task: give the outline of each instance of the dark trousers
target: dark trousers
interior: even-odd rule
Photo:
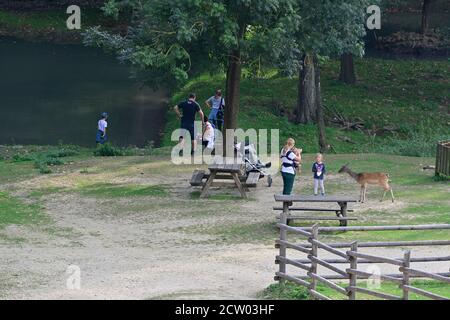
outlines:
[[[295,174],[285,173],[286,172],[281,172],[283,181],[283,195],[290,195],[292,192],[293,187],[295,178]]]
[[[107,140],[107,138],[103,131],[99,130],[98,129],[96,136],[96,143],[99,144],[104,144]]]

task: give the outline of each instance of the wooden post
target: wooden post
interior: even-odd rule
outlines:
[[[338,202],[339,205],[341,210],[340,211],[341,214],[343,218],[347,217],[347,202]],[[340,226],[347,226],[347,220],[340,220]]]
[[[357,274],[355,273],[350,273],[349,278],[349,286],[354,288],[357,284]],[[350,268],[356,270],[357,270],[357,257],[349,256],[350,262]],[[349,300],[356,300],[356,291],[352,289],[350,289],[348,293]],[[355,240],[355,242],[351,243],[351,251],[353,252],[357,252],[358,248],[358,244]]]
[[[318,248],[317,244],[313,241],[311,240],[318,240],[318,231],[319,225],[315,223],[312,227],[311,235],[309,239],[309,243],[310,241],[312,246],[311,249],[311,256],[318,258]],[[311,262],[310,273],[315,274],[317,274],[317,263],[315,260],[311,260]],[[312,277],[310,277],[310,285],[309,289],[315,291],[316,289],[317,282],[316,278]],[[310,296],[314,298],[314,297],[310,292]]]
[[[409,293],[408,289],[403,286],[407,286],[408,286],[410,281],[409,273],[408,271],[404,269],[403,273],[402,284],[403,296],[403,300],[408,300],[409,298]],[[408,268],[410,267],[410,260],[411,252],[412,251],[408,250],[404,253],[403,266],[403,267]]]
[[[280,238],[279,253],[280,257],[286,258],[286,245],[281,242],[286,240],[287,233],[286,229],[284,229],[280,228]],[[280,220],[281,224],[286,225],[287,225],[287,217],[289,214],[289,209],[288,202],[284,201],[283,204],[283,212],[281,213]],[[279,262],[279,272],[282,273],[286,273],[286,264],[285,260],[281,259]],[[284,283],[285,279],[281,279],[279,283]]]

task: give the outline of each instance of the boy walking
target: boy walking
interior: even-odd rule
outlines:
[[[319,152],[316,156],[315,161],[312,167],[312,172],[314,173],[313,178],[314,176],[314,195],[318,196],[318,191],[319,185],[321,190],[321,195],[323,196],[325,195],[324,182],[324,176],[326,172],[326,168],[325,165],[322,160],[323,160],[323,155]]]
[[[98,128],[96,136],[96,143],[99,144],[103,144],[106,142],[107,138],[106,133],[106,129],[108,125],[107,122],[108,115],[105,111],[101,114],[101,118],[98,122]]]

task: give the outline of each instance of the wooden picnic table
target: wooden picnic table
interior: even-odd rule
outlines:
[[[226,176],[231,176],[234,181],[235,186],[237,187],[240,193],[243,198],[247,198],[247,196],[243,185],[241,179],[243,172],[243,164],[235,164],[237,163],[228,164],[224,163],[220,164],[216,163],[208,166],[210,173],[209,177],[204,185],[201,193],[200,198],[204,198],[207,197],[209,188],[211,187],[213,183],[215,178],[218,177],[222,179]]]
[[[344,196],[320,196],[286,195],[275,195],[275,201],[284,203],[282,208],[276,207],[273,210],[282,210],[286,220],[286,225],[289,220],[295,219],[312,220],[339,220],[341,226],[347,226],[347,220],[356,220],[356,218],[351,218],[347,217],[348,207],[348,203],[353,202],[357,202],[356,198]],[[291,216],[291,211],[320,211],[327,212],[334,211],[337,217],[297,217]],[[290,203],[337,203],[340,209],[320,208],[304,208],[290,207]]]

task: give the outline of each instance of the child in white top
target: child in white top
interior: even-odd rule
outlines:
[[[98,128],[96,136],[96,143],[99,144],[103,144],[105,143],[107,139],[106,134],[106,129],[108,125],[107,121],[108,115],[105,111],[101,114],[101,118],[98,122]]]

